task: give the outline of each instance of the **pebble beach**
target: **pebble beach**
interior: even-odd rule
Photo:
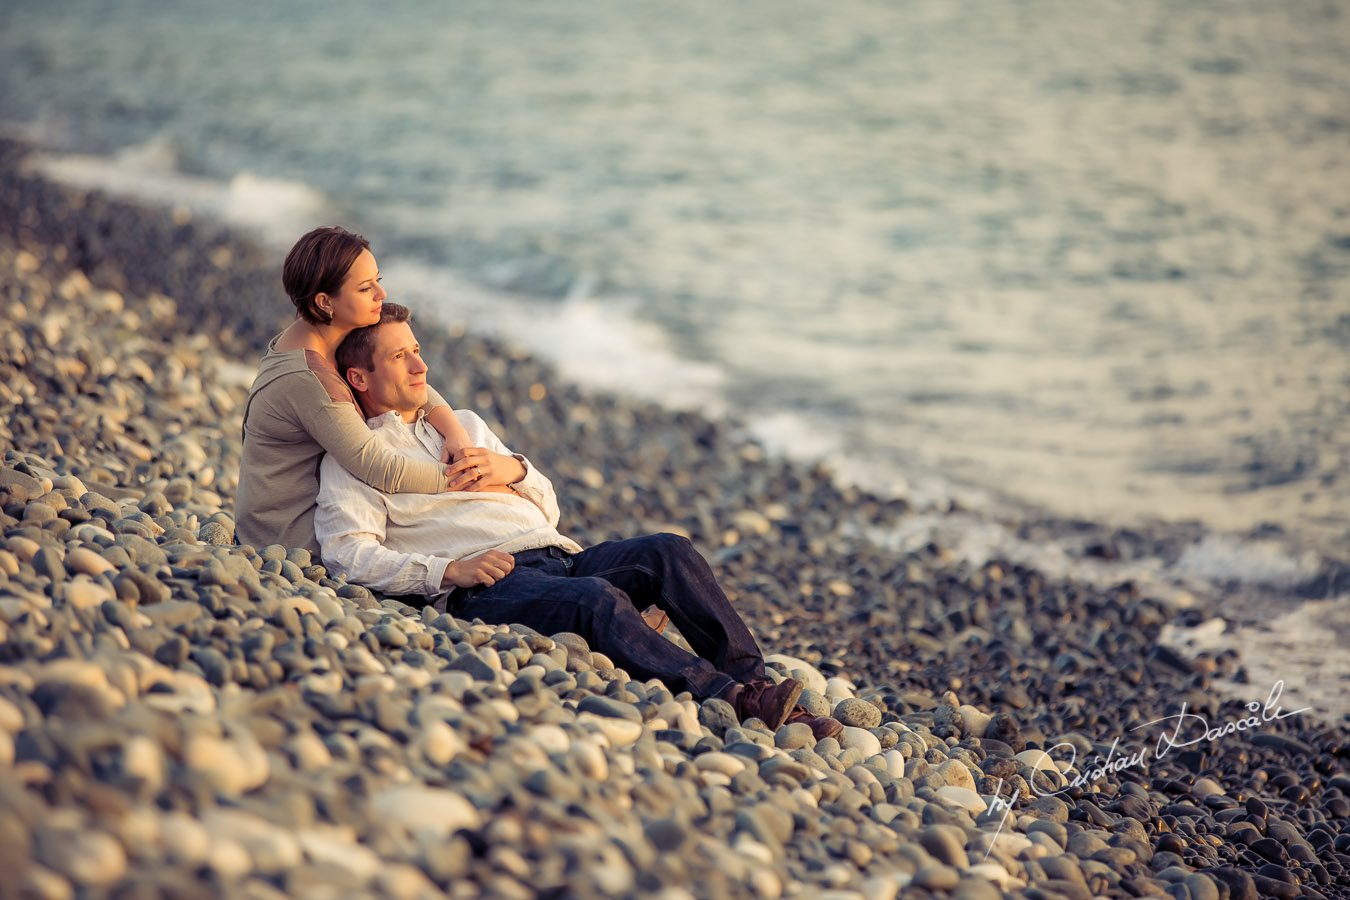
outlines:
[[[584,544],[657,531],[685,533],[702,550],[762,646],[774,676],[804,681],[803,704],[846,725],[842,738],[815,741],[808,727],[737,723],[727,703],[674,695],[658,682],[638,682],[576,636],[466,621],[336,580],[303,549],[235,545],[232,516],[245,396],[264,343],[286,323],[274,256],[224,227],[59,186],[25,171],[23,144],[0,141],[0,735],[0,896],[70,897],[731,898],[1233,898],[1350,897],[1350,741],[1345,722],[1282,702],[1278,685],[1254,680],[1231,648],[1184,655],[1159,639],[1168,626],[1194,627],[1200,619],[1127,581],[1102,587],[1004,559],[972,565],[936,542],[906,553],[878,548],[863,536],[904,523],[909,505],[838,484],[823,470],[770,455],[731,424],[569,387],[540,362],[489,339],[418,326],[433,382],[454,405],[472,408],[552,477],[563,509],[562,530]],[[1214,689],[1219,679],[1251,688],[1245,699]]]

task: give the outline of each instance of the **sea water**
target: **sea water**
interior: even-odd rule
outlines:
[[[261,2],[43,0],[7,3],[0,38],[0,119],[45,149],[33,163],[56,177],[247,226],[280,250],[315,223],[342,222],[371,237],[391,295],[452,325],[503,335],[553,361],[567,379],[739,419],[769,449],[826,462],[842,479],[908,498],[925,513],[877,542],[900,549],[940,533],[968,559],[1014,554],[1088,578],[1098,564],[1019,539],[1000,523],[1032,512],[1101,522],[1198,521],[1214,531],[1174,560],[1146,560],[1143,573],[1174,592],[1235,584],[1259,587],[1264,619],[1299,630],[1297,587],[1350,543],[1350,40],[1350,10],[1337,3],[908,0],[619,2]],[[1325,596],[1319,620],[1350,628],[1349,603]],[[1120,580],[1128,565],[1092,576]]]

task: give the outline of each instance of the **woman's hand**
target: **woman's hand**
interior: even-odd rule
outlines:
[[[525,477],[525,468],[515,457],[499,454],[481,447],[469,447],[455,452],[455,461],[447,467],[446,472],[450,479],[447,491],[481,491],[498,489],[516,482]]]

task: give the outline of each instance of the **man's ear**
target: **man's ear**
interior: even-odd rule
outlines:
[[[350,387],[355,391],[364,393],[369,390],[368,373],[357,367],[353,366],[348,368],[345,374],[346,379]]]

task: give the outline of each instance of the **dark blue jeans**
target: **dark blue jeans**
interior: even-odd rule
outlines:
[[[489,624],[520,623],[548,636],[563,631],[576,633],[639,681],[657,677],[675,693],[687,690],[700,699],[719,695],[734,683],[766,677],[760,648],[718,585],[706,561],[687,539],[673,534],[659,534],[601,544],[572,555],[555,547],[514,554],[515,568],[497,584],[457,590],[448,598],[448,611],[462,619],[479,618]],[[639,612],[653,603],[665,612],[698,655],[692,655],[649,628]]]

